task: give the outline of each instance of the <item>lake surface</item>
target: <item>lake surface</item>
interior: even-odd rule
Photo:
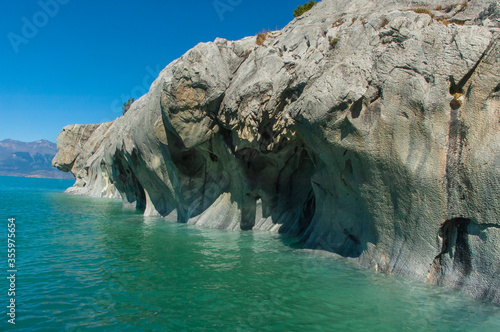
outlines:
[[[144,217],[135,211],[121,208],[121,201],[72,196],[62,193],[73,181],[64,180],[0,177],[0,216],[3,225],[1,265],[3,273],[7,278],[7,218],[16,217],[16,325],[7,324],[7,311],[9,282],[4,276],[0,291],[3,311],[0,330],[15,331],[314,331],[500,331],[500,307],[474,300],[465,295],[446,289],[389,276],[358,268],[341,259],[296,248],[296,238],[265,232],[235,232],[212,230],[168,222],[160,218]]]

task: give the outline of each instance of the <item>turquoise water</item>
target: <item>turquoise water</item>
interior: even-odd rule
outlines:
[[[500,331],[500,307],[478,301],[446,289],[401,279],[357,268],[340,259],[294,248],[295,238],[264,232],[234,232],[211,230],[167,222],[159,218],[146,218],[132,210],[121,209],[121,201],[70,196],[61,192],[73,183],[67,180],[36,179],[0,177],[0,217],[4,226],[0,262],[3,273],[7,276],[7,221],[9,217],[16,217],[17,276],[16,281],[16,326],[8,324],[6,315],[8,280],[0,283],[0,298],[3,310],[0,330],[25,331],[329,331]]]

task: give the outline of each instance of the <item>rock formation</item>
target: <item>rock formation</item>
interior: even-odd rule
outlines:
[[[95,125],[73,125],[65,127],[58,138],[59,153],[52,162],[57,168],[74,173],[77,182],[68,192],[99,197],[121,197],[124,203],[144,210],[145,215],[159,215],[176,221],[224,229],[258,229],[298,234],[307,247],[327,250],[357,260],[361,265],[389,273],[456,288],[480,298],[500,303],[500,96],[500,2],[495,0],[447,1],[372,0],[324,0],[280,31],[268,32],[263,45],[257,45],[255,36],[232,42],[222,39],[198,45],[162,70],[147,94],[135,102],[126,114],[112,122]]]

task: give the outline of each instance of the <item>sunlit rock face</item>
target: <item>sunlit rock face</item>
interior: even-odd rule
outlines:
[[[282,30],[268,33],[264,44],[258,47],[255,36],[236,41],[218,40],[198,45],[163,70],[146,95],[136,101],[125,115],[112,122],[96,125],[76,125],[65,127],[58,139],[59,153],[52,162],[57,168],[72,172],[78,180],[69,192],[93,196],[122,198],[124,203],[144,210],[145,215],[164,216],[172,220],[215,228],[237,230],[261,229],[300,235],[306,247],[327,250],[353,259],[376,270],[458,288],[474,296],[500,303],[500,4],[493,0],[473,0],[460,5],[455,1],[354,1],[324,0]]]

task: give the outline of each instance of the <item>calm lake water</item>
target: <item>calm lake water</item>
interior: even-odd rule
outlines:
[[[500,307],[478,301],[447,289],[401,279],[358,268],[343,260],[296,248],[296,238],[264,232],[234,232],[204,229],[168,222],[160,218],[147,218],[132,210],[122,209],[120,200],[94,199],[63,194],[73,181],[61,180],[0,177],[0,216],[3,225],[2,256],[0,262],[4,276],[0,291],[3,311],[0,330],[15,331],[314,331],[500,331]],[[8,287],[7,272],[7,224],[10,217],[16,217],[16,326],[7,323]]]

